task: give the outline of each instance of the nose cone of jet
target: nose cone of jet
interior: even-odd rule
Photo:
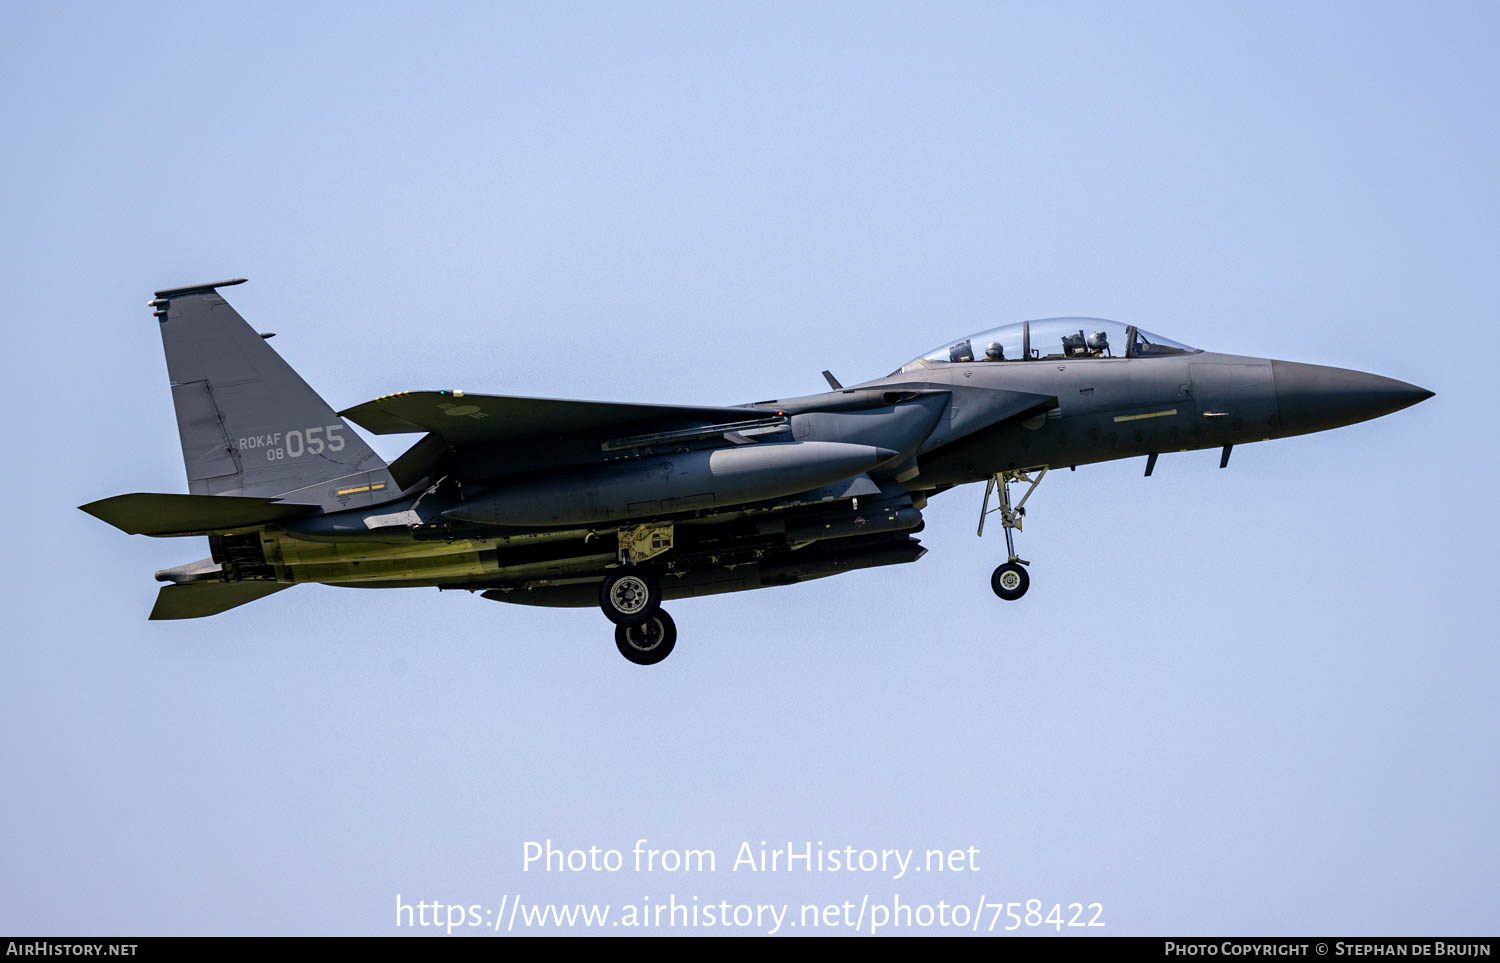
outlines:
[[[1282,434],[1291,435],[1317,431],[1351,424],[1385,415],[1432,397],[1434,393],[1426,389],[1397,380],[1354,370],[1273,360],[1272,367]]]

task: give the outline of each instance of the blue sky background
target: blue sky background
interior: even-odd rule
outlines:
[[[1498,921],[1495,521],[1498,10],[1492,3],[434,5],[404,10],[358,4],[6,4],[0,65],[0,269],[5,281],[10,448],[0,482],[9,515],[0,680],[0,931],[44,933],[394,933],[394,897],[491,905],[516,892],[529,901],[840,902],[844,900],[1103,902],[1108,934],[1493,934]],[[1213,452],[1165,456],[1150,480],[1138,460],[1052,475],[1034,499],[1021,546],[1035,580],[1023,603],[1001,604],[986,585],[1004,541],[972,535],[982,490],[961,488],[931,503],[922,561],[794,587],[672,604],[682,636],[673,658],[651,671],[624,662],[598,612],[524,609],[434,590],[360,593],[307,585],[210,621],[148,624],[156,569],[206,555],[204,541],[128,538],[74,508],[118,491],[185,491],[159,339],[145,302],[156,287],[249,276],[231,300],[336,408],[414,387],[680,403],[735,403],[818,391],[825,366],[847,382],[878,376],[947,338],[1019,318],[1071,314],[1119,318],[1200,347],[1369,370],[1432,388],[1438,397],[1397,415],[1330,433],[1240,448],[1222,473]],[[727,872],[740,840],[980,849],[980,872],[960,876],[754,875]],[[715,848],[714,876],[521,873],[521,843],[549,837],[563,846]],[[389,457],[412,438],[377,439]]]

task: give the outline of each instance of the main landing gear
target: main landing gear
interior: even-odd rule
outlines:
[[[635,567],[629,567],[607,575],[600,587],[599,599],[601,608],[606,617],[618,626],[638,624],[645,621],[659,609],[662,596],[659,582],[647,569]]]
[[[665,659],[675,646],[678,631],[672,618],[660,608],[662,594],[659,581],[648,569],[636,566],[630,566],[607,575],[600,586],[599,595],[600,606],[606,617],[615,624],[615,640],[617,648],[626,659],[638,665],[653,665]]]
[[[618,650],[627,660],[640,665],[653,665],[665,659],[676,645],[677,629],[671,617],[660,608],[663,595],[659,581],[650,568],[640,563],[669,551],[675,542],[672,525],[652,525],[646,524],[618,532],[618,569],[608,573],[599,587],[599,605],[606,617],[615,624],[615,639]]]
[[[1026,567],[1031,563],[1018,557],[1015,550],[1012,529],[1023,530],[1025,503],[1044,478],[1048,469],[1043,467],[1032,477],[1027,470],[1009,470],[995,474],[988,479],[977,532],[982,537],[987,516],[995,511],[1001,514],[1009,559],[995,569],[991,577],[991,589],[1001,599],[1011,601],[1021,598],[1028,591],[1030,580]],[[1021,499],[1012,506],[1010,487],[1012,483],[1025,483],[1029,486]],[[991,494],[999,487],[999,505],[994,509],[988,508]]]
[[[626,625],[617,625],[615,629],[615,640],[618,650],[627,660],[638,665],[653,665],[665,659],[674,648],[677,636],[677,631],[674,621],[664,610],[658,609],[643,622]]]

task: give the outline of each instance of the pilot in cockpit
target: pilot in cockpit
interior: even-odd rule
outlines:
[[[990,341],[986,348],[985,355],[986,361],[1004,361],[1004,353],[1003,346],[997,341]]]

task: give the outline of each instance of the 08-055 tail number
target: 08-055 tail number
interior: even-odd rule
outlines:
[[[317,455],[326,452],[340,452],[345,446],[345,440],[342,434],[345,425],[329,425],[290,430],[284,434],[280,432],[240,439],[240,451],[250,448],[264,449],[267,461],[274,461],[297,458],[307,454]]]

